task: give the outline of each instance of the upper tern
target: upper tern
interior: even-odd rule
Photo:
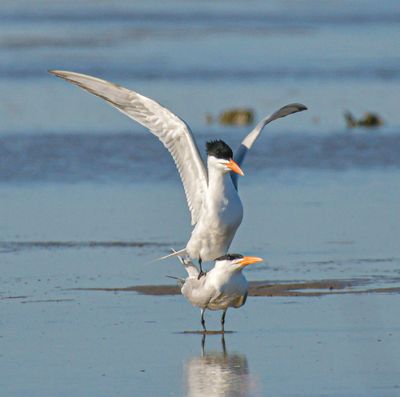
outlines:
[[[191,216],[191,224],[195,225],[190,238],[185,248],[177,252],[162,258],[177,255],[186,255],[190,258],[198,260],[200,265],[200,277],[203,273],[201,266],[202,261],[210,261],[227,253],[233,238],[242,220],[243,214],[243,208],[238,193],[238,175],[244,175],[240,167],[247,153],[261,132],[265,125],[274,120],[307,109],[304,105],[297,103],[286,105],[271,115],[261,120],[251,132],[244,138],[235,156],[227,144],[220,140],[207,142],[207,170],[201,158],[199,151],[189,127],[184,121],[153,100],[133,91],[98,78],[78,73],[66,71],[53,70],[49,72],[70,82],[104,99],[117,109],[150,130],[164,145],[172,155],[181,178]]]
[[[223,310],[221,321],[221,332],[224,333],[225,316],[229,307],[239,308],[245,304],[248,292],[248,283],[242,272],[243,268],[251,264],[263,261],[262,258],[237,254],[227,254],[215,259],[215,266],[202,277],[198,277],[199,272],[196,266],[189,260],[178,257],[188,273],[188,278],[178,280],[181,289],[181,293],[195,306],[201,308],[201,322],[204,332],[206,332],[204,314],[206,309],[213,310]]]

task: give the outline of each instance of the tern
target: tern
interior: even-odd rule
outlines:
[[[188,273],[187,279],[178,279],[178,284],[181,288],[181,292],[193,306],[201,308],[201,322],[204,332],[207,332],[204,316],[206,309],[211,310],[222,310],[221,323],[221,333],[225,332],[224,326],[226,313],[229,307],[238,308],[244,305],[246,301],[248,292],[248,283],[242,272],[245,267],[251,264],[262,262],[262,258],[251,256],[244,256],[240,254],[227,254],[215,259],[215,266],[200,278],[198,268],[191,261],[180,256],[178,257]]]
[[[155,101],[131,90],[107,81],[91,76],[68,71],[50,70],[49,72],[72,83],[105,100],[122,113],[144,126],[162,142],[172,156],[181,178],[191,216],[191,223],[194,228],[186,247],[175,253],[159,258],[163,259],[177,255],[185,255],[191,259],[198,260],[200,267],[199,278],[203,275],[202,262],[210,261],[227,253],[231,243],[243,217],[243,208],[238,193],[238,175],[244,175],[240,167],[247,153],[265,126],[273,120],[307,109],[304,105],[297,103],[287,105],[260,121],[252,131],[247,135],[234,156],[231,148],[221,140],[215,140],[207,143],[207,169],[201,157],[197,146],[189,127],[186,122]]]

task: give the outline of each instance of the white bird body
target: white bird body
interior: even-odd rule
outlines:
[[[224,310],[230,307],[239,308],[245,303],[247,295],[248,283],[241,270],[231,271],[230,266],[216,266],[199,279],[192,276],[187,278],[181,289],[182,294],[195,306],[202,309],[217,310]]]
[[[240,198],[229,173],[223,174],[214,164],[214,160],[211,156],[208,161],[208,184],[200,214],[199,220],[192,232],[190,239],[187,244],[186,248],[186,252],[189,257],[197,259],[200,258],[204,261],[211,261],[225,254],[228,250],[236,232],[241,223],[243,216],[243,208]]]
[[[227,309],[231,307],[238,308],[244,305],[246,301],[248,292],[248,283],[241,270],[246,266],[253,263],[261,262],[263,259],[256,257],[246,257],[236,254],[227,254],[215,260],[215,266],[201,278],[198,278],[198,269],[189,261],[179,257],[180,261],[185,267],[188,273],[188,277],[180,282],[182,296],[185,296],[192,305],[200,308],[202,315],[202,324],[205,331],[204,312],[206,309],[211,310],[223,310],[223,314],[221,320],[223,332],[224,328],[224,320]]]
[[[95,77],[73,72],[55,70],[50,72],[104,99],[114,107],[126,115],[144,126],[161,141],[170,153],[174,160],[182,181],[191,215],[192,223],[195,227],[185,248],[171,255],[161,258],[161,260],[170,256],[186,254],[192,259],[199,260],[201,270],[201,262],[213,260],[227,252],[243,217],[243,208],[237,190],[238,181],[237,175],[244,175],[239,166],[266,124],[281,117],[307,109],[303,104],[291,104],[283,107],[270,116],[263,119],[243,141],[234,157],[229,146],[222,141],[212,141],[207,143],[207,171],[188,125],[180,118],[153,100],[133,91],[107,81]]]

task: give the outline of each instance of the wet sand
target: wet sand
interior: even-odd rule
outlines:
[[[279,297],[302,296],[314,297],[337,294],[385,293],[400,293],[400,287],[386,287],[380,288],[368,287],[372,282],[372,280],[364,279],[355,279],[351,280],[325,280],[307,281],[292,283],[285,283],[273,284],[267,281],[259,281],[249,282],[249,296],[262,297]],[[174,285],[140,285],[136,286],[123,287],[87,288],[79,288],[75,290],[115,292],[136,292],[145,295],[161,296],[166,295],[180,295],[180,290],[178,286]]]

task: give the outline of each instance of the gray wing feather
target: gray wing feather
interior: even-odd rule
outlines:
[[[196,224],[199,218],[203,199],[207,186],[207,172],[189,127],[184,121],[156,102],[140,94],[115,84],[87,75],[72,72],[55,70],[51,73],[68,81],[109,102],[112,106],[150,130],[163,144],[167,148],[174,160],[182,181],[191,215],[192,225]]]
[[[265,126],[276,119],[284,117],[288,115],[302,111],[307,110],[307,108],[305,105],[298,103],[293,103],[285,106],[281,108],[272,114],[268,116],[261,120],[251,132],[244,138],[236,152],[234,156],[234,159],[240,166],[243,162],[245,158],[247,153],[251,148]],[[238,174],[231,172],[231,176],[236,189],[238,189]]]

